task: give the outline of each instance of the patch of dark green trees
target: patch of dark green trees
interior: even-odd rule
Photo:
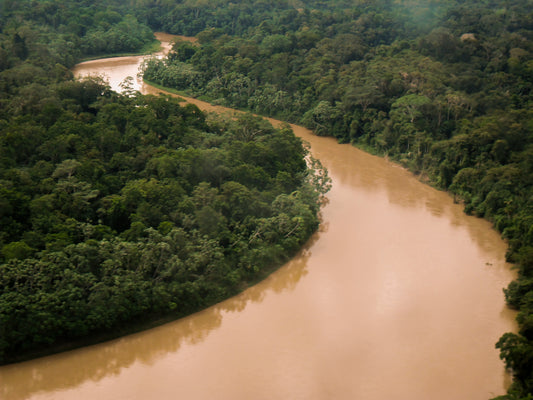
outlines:
[[[24,8],[3,26],[1,47],[6,57],[0,75],[0,96],[0,361],[7,362],[126,331],[158,319],[186,315],[234,295],[293,256],[317,228],[320,199],[329,184],[324,170],[307,158],[307,150],[287,126],[276,130],[265,120],[248,114],[233,116],[207,116],[195,106],[183,104],[170,97],[143,96],[129,90],[124,96],[113,92],[99,78],[73,81],[63,57],[78,57],[65,49],[62,54],[46,53],[46,42],[53,34],[60,38],[63,28],[43,24]],[[48,4],[63,7],[58,3],[31,2],[33,12]]]

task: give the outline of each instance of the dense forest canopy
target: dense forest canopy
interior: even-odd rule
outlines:
[[[66,280],[62,288],[77,288],[79,297],[99,279],[114,275],[111,251],[105,246],[79,271],[67,266],[83,247],[99,241],[144,251],[159,242],[175,246],[168,237],[200,236],[188,254],[199,259],[199,248],[210,248],[212,259],[230,254],[244,277],[247,257],[263,257],[254,245],[278,244],[298,223],[297,214],[285,210],[276,222],[287,229],[269,237],[261,227],[275,217],[273,205],[304,201],[311,215],[295,204],[309,222],[298,241],[312,230],[317,199],[303,201],[310,189],[294,190],[306,181],[301,149],[294,143],[294,165],[284,167],[271,159],[277,141],[292,140],[286,131],[275,131],[247,115],[240,123],[205,120],[194,110],[178,108],[171,100],[116,96],[98,82],[72,83],[68,68],[81,58],[106,53],[141,51],[152,42],[151,30],[198,37],[200,46],[178,41],[166,60],[150,59],[145,66],[146,79],[221,104],[304,124],[317,132],[389,157],[405,165],[429,183],[449,191],[465,205],[466,212],[491,220],[509,244],[508,259],[518,265],[520,277],[505,290],[508,303],[518,310],[519,334],[505,333],[496,346],[516,379],[506,398],[521,399],[533,394],[533,5],[532,0],[310,0],[143,0],[73,1],[4,0],[0,2],[0,142],[2,225],[4,234],[0,238],[7,285],[45,286]],[[230,185],[246,199],[253,198],[260,215],[234,216],[224,205]],[[228,153],[253,154],[265,149],[264,164],[243,167],[230,163]],[[127,268],[107,293],[134,291],[136,273]],[[52,264],[51,274],[77,273],[35,284],[27,271],[41,270]],[[146,193],[159,192],[181,199],[177,207],[164,201],[156,205]],[[173,282],[174,276],[158,279],[162,269],[154,269],[145,293],[153,293],[159,282]],[[163,300],[188,293],[189,288],[163,288]],[[154,297],[147,294],[139,304],[131,309],[148,310]],[[233,242],[234,232],[242,232],[244,250]],[[71,314],[81,313],[86,304],[77,304],[74,296]],[[10,298],[15,292],[7,291],[6,304],[14,304],[25,296]],[[182,133],[166,132],[179,119]],[[219,220],[216,229],[201,225],[206,220]],[[270,132],[248,141],[251,131]],[[216,177],[206,174],[207,166],[216,167]],[[171,299],[154,307],[173,308]],[[297,245],[281,245],[280,252],[295,249]],[[47,341],[27,328],[40,344]],[[17,306],[1,317],[16,315]],[[94,266],[103,266],[95,276]]]
[[[169,97],[144,96],[131,90],[122,95],[113,92],[99,77],[74,82],[68,68],[81,58],[99,53],[139,51],[154,40],[150,29],[131,15],[124,15],[103,2],[31,2],[3,2],[4,15],[0,37],[0,320],[0,362],[12,361],[46,349],[126,331],[127,327],[170,315],[180,317],[229,297],[283,263],[304,244],[317,227],[321,195],[328,189],[329,179],[317,161],[309,158],[306,148],[287,126],[276,130],[265,120],[247,113],[236,117],[207,116],[196,107]]]

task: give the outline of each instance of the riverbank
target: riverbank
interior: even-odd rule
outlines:
[[[272,265],[268,268],[262,269],[253,279],[241,282],[239,289],[229,295],[228,297],[222,298],[213,303],[203,305],[194,310],[183,313],[178,312],[174,313],[167,313],[163,315],[150,315],[149,317],[132,321],[104,332],[100,332],[80,339],[67,342],[18,355],[0,363],[0,367],[13,365],[61,353],[69,352],[108,342],[150,330],[176,321],[187,317],[191,317],[200,312],[205,311],[227,301],[241,294],[250,288],[255,286],[286,265],[287,259],[281,263]],[[299,251],[289,256],[288,259],[294,258],[299,253],[305,253],[314,243],[317,239],[317,235],[313,235],[302,247]]]
[[[101,54],[90,57],[86,57],[80,60],[77,64],[81,63],[100,59],[115,58],[122,57],[141,56],[153,54],[161,51],[162,49],[161,45],[161,41],[156,39],[153,42],[146,45],[141,49],[137,52],[125,52],[117,53]]]
[[[292,126],[296,134],[311,145],[312,153],[330,170],[333,186],[324,209],[321,228],[308,248],[264,280],[233,298],[207,310],[148,331],[54,356],[0,368],[1,397],[10,400],[20,398],[29,399],[114,398],[118,394],[131,394],[130,398],[261,398],[265,393],[278,398],[323,399],[325,391],[332,397],[377,400],[392,397],[443,400],[462,398],[481,400],[504,392],[509,382],[493,344],[504,331],[514,330],[513,317],[504,306],[501,288],[511,279],[504,258],[506,246],[485,221],[465,216],[461,208],[446,195],[418,182],[410,173],[380,158],[368,155],[349,145],[340,145],[332,138],[315,136],[302,127]],[[119,82],[132,73],[124,64],[110,62],[110,79]],[[235,381],[234,376],[244,377],[249,383],[245,394],[240,380]]]
[[[194,108],[180,107],[178,101],[146,98],[139,94],[137,99],[148,113],[139,117],[136,101],[126,96],[114,98],[121,105],[120,112],[111,114],[128,120],[137,118],[133,131],[119,132],[122,126],[110,122],[106,134],[116,137],[117,141],[105,144],[105,151],[93,151],[90,159],[101,165],[103,179],[92,180],[83,176],[86,188],[97,187],[85,203],[84,235],[65,241],[32,256],[16,257],[2,267],[2,278],[6,281],[5,295],[15,290],[22,295],[17,307],[29,311],[28,303],[36,296],[39,315],[29,321],[31,313],[9,314],[5,320],[7,331],[0,356],[3,362],[12,362],[96,343],[137,331],[197,312],[237,294],[279,268],[303,246],[318,227],[319,200],[325,189],[311,181],[312,173],[321,171],[306,169],[305,152],[300,141],[287,130],[276,130],[258,118],[253,121],[231,121],[231,127],[224,128],[224,140],[216,145],[218,175],[203,165],[209,163],[212,155],[211,131],[203,115]],[[253,162],[237,150],[244,143],[238,132],[247,128],[246,123],[258,124],[262,131],[254,133],[262,145],[253,151]],[[60,165],[71,165],[73,175],[86,159],[86,148],[95,148],[93,125],[89,125],[84,148]],[[112,160],[117,155],[138,159],[142,152],[144,165],[120,170],[128,176],[118,176]],[[158,163],[160,151],[167,151],[167,158],[185,169],[177,171],[170,170],[162,177],[160,170],[151,168],[152,163]],[[64,209],[71,230],[82,229],[77,210]],[[104,92],[101,86],[92,92],[93,98],[79,105],[78,114],[89,104],[97,103]],[[117,214],[106,201],[110,194],[129,211]],[[94,110],[95,118],[109,119],[111,110],[105,107]],[[29,285],[19,285],[20,271],[35,277]],[[64,85],[84,91],[86,82],[70,82]],[[78,64],[76,68],[97,68],[98,62]],[[98,226],[90,218],[97,206],[99,215]],[[141,147],[136,144],[151,137],[151,146]],[[251,167],[259,176],[249,180],[247,173]],[[163,245],[170,250],[159,254],[153,249]],[[171,118],[180,118],[179,131],[174,131],[175,121]],[[136,66],[142,56],[127,59]],[[122,60],[112,59],[105,61],[124,65]],[[19,331],[15,328],[25,324],[31,328]],[[61,313],[50,306],[59,302]],[[55,274],[48,284],[48,269]],[[44,269],[50,259],[55,268]],[[136,259],[125,264],[122,257]],[[174,112],[160,113],[169,106]],[[143,194],[155,190],[158,196]],[[181,145],[181,151],[176,151],[176,142]],[[112,102],[114,95],[105,98]],[[29,332],[40,335],[29,337]],[[109,194],[102,199],[101,192]]]

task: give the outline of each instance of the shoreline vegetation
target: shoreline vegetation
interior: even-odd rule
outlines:
[[[201,306],[196,310],[185,313],[168,314],[154,317],[152,316],[140,321],[133,321],[123,326],[119,326],[111,331],[104,332],[68,342],[62,343],[15,356],[7,361],[0,363],[0,365],[6,365],[20,363],[38,358],[49,356],[86,347],[100,344],[127,336],[146,331],[163,325],[177,321],[183,318],[192,317],[197,313],[204,311],[210,308],[215,307],[236,296],[266,279],[278,270],[299,253],[306,250],[312,243],[313,239],[311,236],[306,243],[296,252],[289,256],[288,260],[278,265],[274,264],[260,271],[260,273],[250,280],[242,283],[241,287],[233,294],[229,297],[207,306]]]
[[[117,58],[121,57],[138,56],[148,56],[157,53],[162,50],[161,41],[156,39],[153,41],[143,46],[139,51],[135,52],[124,52],[105,54],[94,55],[94,56],[82,58],[77,64],[85,62],[98,60],[100,59]]]
[[[231,119],[207,117],[194,105],[184,105],[169,96],[122,95],[111,91],[99,77],[73,81],[66,68],[75,63],[52,61],[55,56],[72,60],[85,58],[77,50],[52,53],[55,43],[48,43],[51,35],[61,42],[61,34],[44,32],[39,20],[24,20],[25,10],[22,3],[10,10],[17,17],[2,27],[1,57],[0,84],[4,88],[0,100],[0,201],[2,205],[0,243],[0,362],[5,364],[108,340],[197,312],[236,295],[273,272],[301,250],[319,225],[318,210],[329,183],[326,171],[316,162],[311,169],[306,163],[307,151],[287,126],[277,129],[261,118],[246,114]],[[126,44],[125,33],[135,42],[135,28],[140,32],[136,51],[142,52],[144,44],[154,45],[144,28],[133,17],[91,9],[97,29],[86,53],[113,54],[123,53],[110,39]],[[76,13],[76,2],[66,2],[65,7]],[[34,41],[17,33],[32,31]]]
[[[137,180],[127,178],[121,192],[101,197],[100,204],[93,200],[106,190],[94,179],[86,186],[87,173],[94,175],[95,162],[101,163],[111,174],[117,153],[129,165],[138,161],[124,159],[124,142],[114,151],[107,146],[98,150],[108,154],[99,160],[77,156],[46,167],[57,184],[75,187],[58,193],[65,203],[53,218],[64,218],[66,232],[59,236],[52,231],[41,241],[48,240],[43,249],[28,246],[24,240],[9,243],[2,248],[3,263],[0,280],[4,298],[17,297],[18,303],[4,301],[2,335],[2,364],[22,361],[116,338],[153,327],[200,311],[240,293],[278,269],[303,248],[317,228],[321,197],[329,190],[327,172],[317,163],[309,170],[304,159],[308,155],[301,141],[287,128],[276,129],[260,117],[245,115],[227,121],[221,116],[209,126],[203,113],[194,105],[181,105],[181,99],[138,95],[128,97],[113,93],[97,79],[90,79],[69,83],[67,89],[91,86],[93,99],[85,101],[95,107],[96,120],[104,114],[107,105],[120,104],[122,118],[137,120],[132,128],[139,124],[137,108],[140,104],[148,113],[158,115],[158,125],[167,117],[167,124],[160,128],[157,140],[152,135],[154,118],[142,124],[150,130],[127,140],[132,144],[145,141],[145,155],[138,154],[141,148],[131,148],[134,158],[142,157],[145,168]],[[106,328],[90,332],[102,316],[106,314],[115,302],[124,303],[109,318],[120,318],[119,322],[104,322],[113,329]],[[48,334],[52,336],[77,323],[82,334],[62,334],[74,339],[50,341],[42,324],[50,326]],[[33,326],[33,334],[43,335],[46,345],[33,345],[20,328],[20,323]],[[17,320],[17,310],[37,305],[40,316],[28,312],[28,319]],[[116,280],[103,293],[97,304],[91,299],[106,279]],[[59,301],[62,305],[61,315],[42,302],[42,296],[50,297],[54,309]],[[112,292],[126,290],[125,303]],[[90,221],[92,212],[98,213],[98,224],[83,222]],[[177,115],[182,121],[179,127],[169,127]],[[150,286],[154,282],[167,282],[166,289]],[[73,311],[87,320],[83,321],[67,316]],[[122,319],[123,313],[140,313],[133,318]],[[87,311],[71,310],[73,299],[76,307],[87,307]],[[164,142],[173,142],[170,148],[163,150]],[[91,139],[85,139],[83,147],[90,146]],[[103,263],[112,267],[109,272],[104,271]],[[112,214],[102,214],[107,206]],[[46,164],[39,161],[35,165],[41,168]],[[182,279],[184,288],[175,287]],[[127,257],[127,267],[120,257]],[[178,144],[178,152],[170,150]],[[183,172],[171,170],[178,166]],[[33,211],[33,218],[41,217]],[[127,208],[134,212],[128,216]],[[127,309],[141,307],[138,311]]]
[[[515,380],[503,400],[529,399],[533,392],[533,173],[533,15],[527,3],[519,0],[471,1],[404,2],[343,0],[310,1],[296,9],[294,2],[280,1],[269,4],[256,0],[236,4],[223,0],[215,0],[199,8],[191,3],[98,1],[90,5],[75,0],[42,2],[4,1],[0,25],[0,202],[3,212],[0,216],[0,254],[10,269],[1,275],[3,288],[56,284],[58,277],[36,282],[31,278],[47,268],[37,262],[19,269],[24,260],[40,251],[50,252],[86,240],[109,240],[109,231],[103,223],[89,229],[87,220],[106,220],[127,236],[141,238],[148,224],[161,236],[168,236],[168,225],[148,213],[151,201],[145,197],[151,181],[146,167],[159,178],[173,168],[172,155],[158,150],[164,131],[147,129],[137,100],[163,120],[169,119],[168,108],[175,110],[173,100],[116,97],[99,82],[72,83],[69,69],[82,59],[103,54],[136,51],[153,41],[153,30],[196,37],[201,46],[179,41],[166,61],[153,59],[146,64],[146,80],[189,93],[195,98],[211,97],[214,103],[304,125],[320,135],[328,135],[392,159],[464,202],[466,213],[489,219],[509,244],[508,260],[517,265],[519,278],[504,289],[508,304],[518,312],[519,333],[505,333],[496,345]],[[51,345],[32,324],[47,316],[10,291],[1,292],[0,349],[12,344],[11,335],[26,335],[45,347]],[[241,139],[258,130],[273,132],[256,118],[246,114],[239,129],[225,121],[209,127],[194,108],[185,106],[179,139],[190,144],[198,130],[205,129],[201,141],[208,153],[219,142],[220,126]],[[86,273],[64,277],[64,288],[80,287],[78,294],[64,303],[42,296],[57,309],[69,302],[68,313],[80,313],[77,302],[94,283]],[[289,189],[291,172],[277,176],[264,170],[248,175],[239,170],[241,180]],[[191,223],[182,217],[188,213],[207,220],[218,213],[228,220],[223,210],[196,210],[184,197],[181,225]],[[129,164],[139,188],[119,189],[127,174],[119,165]],[[120,137],[134,138],[154,152],[149,155],[121,143]],[[102,156],[116,175],[100,184],[108,170],[102,171],[91,157]],[[25,313],[39,317],[8,328],[8,321]],[[191,197],[195,188],[183,181],[179,188],[165,187]],[[212,178],[212,189],[228,167],[219,153],[219,176]],[[276,220],[278,227],[297,222],[291,215]],[[93,257],[83,268],[98,261],[90,244],[83,255]],[[116,289],[132,289],[126,272]],[[94,146],[80,139],[79,132],[95,137]],[[198,238],[197,246],[213,250],[212,243]],[[107,147],[125,155],[114,160]],[[196,195],[209,197],[210,189],[205,187]],[[124,215],[125,209],[137,216],[131,221]],[[195,154],[178,155],[190,163]],[[61,265],[62,259],[49,259],[50,265]],[[58,212],[54,207],[62,203],[67,205]],[[242,199],[257,195],[249,190]],[[79,209],[86,214],[71,218]],[[147,164],[152,155],[158,163]],[[103,299],[114,294],[102,291]],[[34,166],[35,154],[42,158]],[[92,210],[96,201],[104,201]]]

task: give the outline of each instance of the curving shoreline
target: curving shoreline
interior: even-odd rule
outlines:
[[[148,331],[96,346],[26,364],[29,370],[0,369],[0,374],[12,388],[19,382],[32,382],[33,390],[23,397],[31,398],[36,392],[49,393],[48,398],[94,398],[103,388],[109,397],[115,391],[134,385],[138,376],[155,381],[149,393],[140,388],[136,396],[165,398],[165,377],[169,368],[173,371],[172,384],[191,398],[205,398],[216,393],[219,398],[241,398],[242,388],[231,386],[231,376],[240,376],[250,382],[248,398],[268,393],[274,397],[296,398],[298,393],[306,393],[308,398],[321,398],[315,376],[332,396],[380,399],[389,396],[417,398],[487,398],[490,394],[503,393],[508,379],[493,347],[499,332],[514,324],[505,307],[501,290],[510,274],[504,259],[505,245],[487,222],[463,214],[447,195],[421,184],[407,172],[382,159],[368,155],[348,145],[340,145],[332,138],[317,137],[295,127],[311,144],[313,152],[327,166],[334,181],[329,203],[324,209],[324,224],[303,258],[298,257],[290,263],[300,265],[293,278],[288,277],[291,268],[285,268],[228,302],[238,304],[237,310],[222,303],[214,309],[221,309],[209,334],[197,332],[188,340],[186,325],[208,326],[214,317],[207,311],[155,329],[163,336],[154,339]],[[76,381],[68,372],[85,363],[88,373]],[[46,371],[54,371],[43,375],[63,378],[36,381],[33,377]],[[113,354],[111,366],[98,362],[106,355]],[[231,348],[231,361],[226,358]],[[504,313],[502,320],[494,317]],[[97,387],[89,383],[98,380]]]

